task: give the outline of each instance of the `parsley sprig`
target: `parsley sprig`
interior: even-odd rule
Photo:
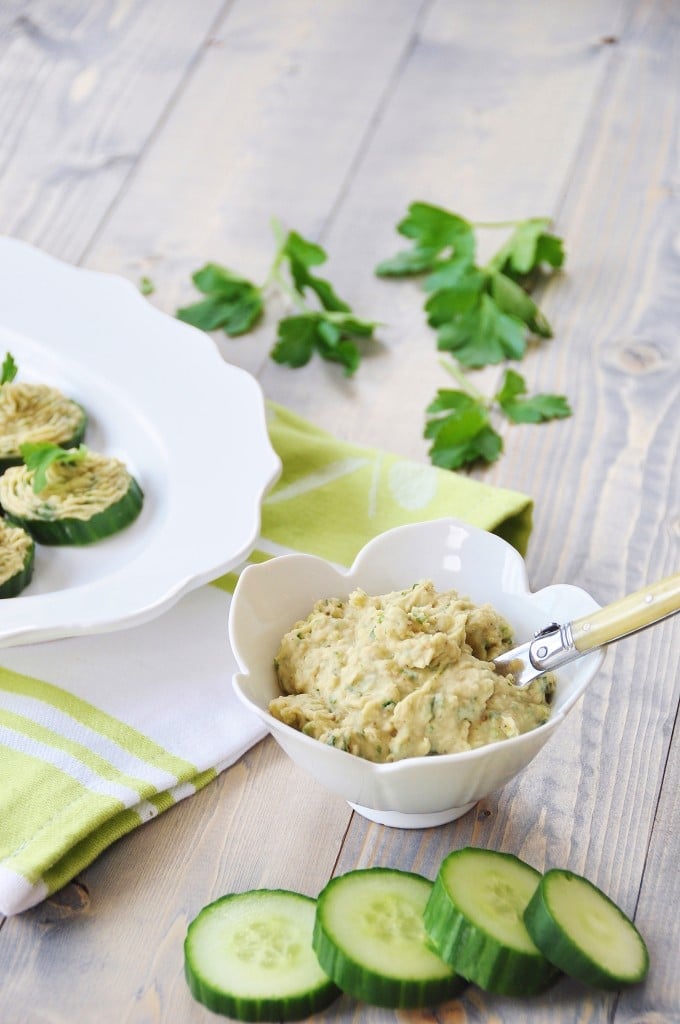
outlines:
[[[251,331],[263,317],[267,299],[273,290],[285,296],[295,311],[279,320],[276,341],[270,353],[274,361],[295,368],[307,365],[316,351],[323,359],[341,364],[347,377],[354,374],[361,362],[361,341],[372,338],[376,324],[357,316],[335,290],[331,282],[316,273],[316,268],[327,261],[327,252],[294,230],[284,232],[278,221],[273,221],[273,229],[277,245],[274,258],[264,282],[259,285],[216,263],[208,263],[192,275],[193,284],[206,296],[200,302],[178,309],[177,317],[208,332],[222,328],[232,338]]]
[[[528,395],[524,378],[512,368],[506,369],[500,389],[489,399],[478,391],[453,363],[443,363],[461,385],[460,389],[439,389],[435,398],[427,407],[424,436],[433,442],[429,450],[430,461],[435,465],[453,470],[467,464],[480,461],[489,464],[497,460],[503,450],[503,439],[492,423],[494,419],[503,416],[513,423],[535,423],[571,415],[569,404],[563,396],[544,394]]]
[[[5,356],[0,372],[0,386],[13,381],[17,375],[18,369],[17,365],[11,353],[8,351]]]
[[[451,469],[478,462],[493,463],[503,451],[503,439],[493,424],[503,417],[514,423],[535,423],[571,415],[571,410],[565,396],[546,394],[528,395],[525,379],[513,369],[506,369],[501,386],[490,399],[480,393],[461,369],[472,370],[524,357],[530,338],[551,338],[553,328],[529,293],[541,277],[562,267],[565,257],[562,240],[550,232],[548,218],[535,217],[520,221],[476,224],[451,211],[421,201],[410,204],[406,217],[397,225],[397,231],[411,242],[411,247],[380,263],[375,272],[382,277],[420,276],[427,296],[423,305],[428,324],[436,331],[438,349],[449,352],[453,361],[445,366],[458,378],[459,389],[441,388],[427,408],[424,436],[432,442],[428,453],[433,464]],[[486,264],[476,263],[477,229],[504,229],[510,235]]]
[[[523,358],[529,337],[552,337],[552,329],[547,319],[529,294],[529,289],[546,269],[555,270],[562,266],[565,257],[562,241],[548,230],[548,218],[532,218],[523,221],[488,224],[474,224],[457,214],[427,203],[415,202],[409,206],[407,215],[397,226],[397,231],[412,242],[412,247],[377,265],[376,274],[383,277],[425,275],[423,283],[428,296],[424,306],[428,322],[436,331],[438,349],[452,352],[460,364],[470,368],[479,368],[508,359],[518,360]],[[508,228],[512,233],[500,250],[483,266],[475,262],[477,248],[475,228]]]
[[[33,472],[33,492],[39,495],[47,486],[47,471],[50,465],[59,462],[74,464],[83,461],[88,453],[87,447],[82,444],[75,448],[66,449],[58,445],[48,442],[26,442],[19,447],[26,468]]]

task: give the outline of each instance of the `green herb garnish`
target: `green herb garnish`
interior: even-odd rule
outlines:
[[[235,337],[247,332],[252,329],[260,318],[264,307],[262,289],[224,267],[214,263],[208,263],[192,275],[192,280],[197,289],[207,297],[203,300],[194,304],[177,310],[177,316],[180,320],[207,331],[211,331],[221,328],[230,336]]]
[[[476,399],[466,392],[458,390],[439,389],[436,397],[427,407],[426,412],[429,417],[426,422],[424,436],[433,441],[429,453],[431,461],[434,465],[452,470],[479,460],[490,463],[498,459],[503,447],[502,437],[491,425],[488,407],[484,401]]]
[[[503,439],[492,423],[494,416],[501,415],[515,423],[533,423],[570,416],[571,410],[565,396],[540,394],[528,398],[524,378],[514,370],[507,368],[500,390],[489,400],[475,389],[457,368],[449,365],[448,369],[457,377],[464,389],[440,389],[425,411],[427,415],[424,436],[433,442],[429,452],[432,463],[443,468],[454,469],[476,462],[491,463],[497,460],[503,449]]]
[[[374,268],[381,278],[420,277],[425,291],[424,310],[429,325],[435,330],[438,348],[449,353],[454,361],[448,369],[458,377],[460,389],[440,389],[426,411],[425,437],[431,440],[430,457],[433,464],[452,469],[478,462],[493,463],[503,451],[503,441],[494,424],[501,416],[513,423],[536,423],[572,415],[565,396],[549,394],[529,395],[523,376],[507,368],[500,388],[490,399],[481,394],[459,368],[472,370],[524,357],[530,339],[551,338],[552,327],[530,293],[541,278],[561,268],[566,257],[562,240],[550,231],[550,219],[542,217],[495,223],[476,223],[440,206],[414,201],[396,229],[411,245]],[[316,353],[326,360],[340,363],[349,377],[356,371],[362,358],[361,343],[373,338],[376,322],[358,318],[330,282],[316,272],[327,260],[325,249],[294,231],[286,231],[274,220],[275,254],[263,284],[255,283],[218,264],[210,262],[194,273],[192,280],[205,299],[176,311],[179,318],[209,332],[220,328],[233,338],[252,330],[262,317],[271,291],[277,290],[294,309],[278,321],[276,340],[270,352],[272,360],[296,369],[307,364]],[[486,263],[477,263],[477,231],[491,229],[504,230],[507,239]]]
[[[151,295],[155,290],[155,285],[149,276],[143,275],[139,281],[139,289],[142,295],[147,296]]]
[[[529,336],[552,337],[550,323],[527,292],[543,268],[558,269],[564,262],[564,252],[561,240],[548,232],[549,221],[544,217],[496,224],[474,224],[459,215],[433,205],[417,202],[410,205],[407,216],[397,226],[398,232],[411,240],[413,247],[376,266],[378,276],[391,277],[425,274],[424,286],[429,295],[425,305],[428,322],[437,332],[437,344],[440,349],[451,351],[459,363],[470,368],[478,368],[508,359],[522,359]],[[477,248],[475,230],[481,228],[513,229],[509,239],[487,263],[481,266],[474,262]]]
[[[565,396],[553,394],[539,394],[529,397],[525,397],[527,393],[524,378],[514,370],[508,369],[505,373],[504,381],[501,388],[496,395],[495,399],[507,417],[515,423],[536,423],[570,416],[572,411]]]
[[[503,451],[503,440],[492,422],[500,415],[515,423],[536,423],[572,414],[565,396],[540,394],[529,397],[523,376],[507,368],[500,389],[489,400],[474,387],[458,367],[470,370],[523,358],[530,338],[551,338],[553,329],[529,292],[542,275],[561,268],[565,258],[563,241],[549,231],[549,219],[537,217],[514,222],[476,224],[451,211],[419,201],[409,206],[407,215],[397,226],[397,231],[411,241],[411,247],[375,267],[379,277],[421,276],[426,297],[423,307],[429,324],[436,332],[438,349],[448,351],[456,362],[447,367],[457,378],[461,389],[440,389],[426,410],[425,437],[433,441],[428,453],[433,464],[451,469],[478,462],[493,463]],[[476,262],[477,242],[476,231],[480,229],[503,229],[510,235],[489,261],[482,265]]]
[[[277,221],[272,224],[278,247],[264,284],[258,285],[215,263],[207,264],[193,275],[192,281],[206,299],[177,311],[178,318],[206,331],[222,328],[228,336],[236,337],[252,330],[263,315],[268,295],[275,290],[283,294],[296,312],[279,320],[276,341],[270,353],[274,361],[295,368],[306,365],[316,351],[325,360],[341,363],[348,377],[355,372],[361,361],[360,340],[372,338],[375,324],[357,317],[328,280],[317,275],[313,269],[327,261],[327,254],[322,247],[306,239],[296,231],[283,232]]]
[[[7,352],[4,359],[0,373],[0,385],[13,381],[17,374],[18,368],[11,353]]]
[[[424,202],[414,202],[409,207],[408,214],[397,226],[397,232],[412,241],[412,248],[398,253],[392,258],[382,261],[376,268],[376,274],[385,277],[398,277],[424,273],[445,266],[470,264],[474,258],[475,244],[472,226],[468,221],[456,214]]]
[[[20,452],[27,468],[34,473],[33,484],[33,490],[37,495],[47,487],[47,470],[52,463],[60,462],[75,464],[84,460],[89,451],[83,443],[77,448],[66,449],[49,442],[28,442],[20,446]]]

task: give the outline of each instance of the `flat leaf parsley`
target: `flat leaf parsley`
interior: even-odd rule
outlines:
[[[295,368],[306,365],[316,352],[324,359],[341,364],[348,377],[355,372],[361,361],[360,341],[372,338],[376,323],[356,317],[349,305],[339,296],[330,282],[316,273],[314,269],[327,261],[327,254],[323,248],[294,231],[283,232],[277,221],[273,223],[277,249],[270,269],[263,284],[258,285],[215,263],[209,263],[192,275],[193,284],[206,296],[204,300],[177,310],[178,318],[206,331],[223,329],[228,336],[236,337],[253,329],[264,314],[268,293],[275,289],[286,296],[296,312],[279,320],[276,341],[270,353],[273,361]]]
[[[567,400],[564,396],[552,394],[538,394],[531,397],[525,397],[527,393],[525,382],[522,376],[512,369],[507,369],[505,374],[504,380],[501,388],[496,395],[495,399],[507,417],[515,423],[536,423],[558,418],[564,418],[571,415],[571,409]]]
[[[548,394],[528,395],[523,376],[507,368],[500,389],[489,400],[474,387],[459,367],[471,370],[523,358],[530,338],[551,338],[552,327],[529,292],[543,275],[560,269],[565,259],[563,240],[549,231],[549,219],[537,217],[515,222],[476,224],[455,213],[421,201],[410,204],[406,217],[397,225],[397,231],[411,241],[411,247],[378,264],[375,270],[380,277],[421,276],[425,293],[424,309],[428,324],[436,331],[438,349],[449,352],[454,362],[447,368],[457,377],[461,389],[441,388],[427,408],[424,436],[432,442],[429,452],[432,463],[452,470],[476,462],[493,463],[503,451],[503,439],[492,422],[502,416],[514,423],[535,423],[571,415],[571,410],[565,396]],[[510,233],[505,242],[486,264],[476,263],[476,229],[498,228]]]
[[[549,221],[545,218],[533,218],[524,221],[484,225],[474,224],[459,215],[427,203],[415,202],[410,205],[407,216],[397,225],[398,232],[412,241],[412,248],[378,264],[375,271],[379,276],[392,277],[425,274],[424,287],[429,296],[425,304],[428,323],[436,330],[438,349],[451,351],[459,363],[470,368],[478,368],[508,359],[520,360],[525,353],[528,336],[552,337],[551,325],[528,293],[528,288],[546,268],[556,270],[564,263],[564,249],[560,239],[548,231]],[[501,249],[482,267],[475,262],[476,246],[475,229],[481,227],[509,228],[513,232]]]
[[[469,380],[453,366],[447,366],[461,384],[461,389],[439,389],[435,398],[427,407],[424,436],[433,442],[429,450],[430,461],[435,465],[453,470],[474,462],[493,463],[503,451],[503,440],[491,421],[494,415],[503,415],[514,423],[533,423],[572,415],[567,399],[560,395],[539,394],[528,397],[524,378],[512,369],[506,369],[501,387],[491,399],[487,399],[470,384]]]
[[[566,261],[563,241],[551,231],[548,217],[478,224],[436,205],[420,201],[411,203],[396,230],[410,245],[377,265],[374,272],[382,278],[419,277],[425,294],[424,311],[428,325],[436,332],[437,349],[448,353],[452,362],[447,367],[458,380],[459,388],[441,388],[427,408],[424,435],[432,443],[428,453],[433,464],[453,470],[472,463],[493,463],[503,451],[503,440],[496,426],[503,419],[512,423],[538,423],[572,415],[567,398],[557,394],[529,394],[523,376],[506,367],[500,388],[489,399],[478,391],[464,372],[523,359],[530,341],[552,338],[552,327],[530,292],[542,278],[559,270]],[[234,338],[253,330],[264,315],[271,291],[284,296],[292,310],[278,321],[276,339],[270,351],[272,360],[295,369],[306,365],[315,355],[343,366],[346,377],[354,374],[361,363],[364,343],[374,339],[375,322],[360,318],[318,269],[328,260],[325,249],[293,230],[286,231],[274,220],[275,255],[264,281],[260,285],[219,264],[207,263],[191,276],[203,299],[177,310],[178,318],[208,332],[221,329]],[[504,230],[505,241],[485,264],[477,261],[477,231],[491,229]]]
[[[83,444],[76,448],[67,449],[48,442],[28,442],[21,445],[20,450],[24,463],[29,470],[33,472],[33,491],[37,494],[41,493],[47,485],[47,470],[52,463],[60,462],[75,464],[81,461],[86,457],[88,450]]]
[[[0,372],[0,386],[3,384],[12,382],[16,376],[18,371],[17,365],[11,353],[7,351]]]

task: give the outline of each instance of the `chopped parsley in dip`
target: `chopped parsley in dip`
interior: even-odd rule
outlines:
[[[275,663],[282,694],[270,703],[269,710],[278,719],[321,741],[375,762],[390,762],[409,757],[462,752],[527,732],[548,720],[556,679],[548,673],[523,690],[513,686],[512,678],[498,675],[490,661],[512,646],[512,628],[490,605],[477,606],[452,590],[438,594],[432,582],[423,580],[409,589],[373,597],[357,589],[345,600],[331,598],[318,601],[308,618],[296,623],[282,639]]]
[[[79,404],[63,395],[59,390],[48,385],[9,381],[0,386],[0,468],[21,463],[21,446],[26,443],[48,442],[68,447],[78,444],[84,435],[87,419],[85,412]]]

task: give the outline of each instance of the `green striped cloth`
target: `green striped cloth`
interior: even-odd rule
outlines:
[[[198,588],[152,622],[120,632],[72,638],[0,651],[0,912],[11,915],[32,906],[65,884],[117,839],[207,784],[263,736],[262,727],[232,695],[230,679],[236,667],[226,640],[230,596],[237,578],[237,571]],[[343,443],[279,406],[267,405],[270,437],[283,463],[282,476],[263,504],[261,537],[249,561],[261,560],[291,549],[314,553],[348,566],[368,539],[395,525],[452,515],[502,535],[524,553],[531,526],[532,503],[528,497],[378,451]]]

